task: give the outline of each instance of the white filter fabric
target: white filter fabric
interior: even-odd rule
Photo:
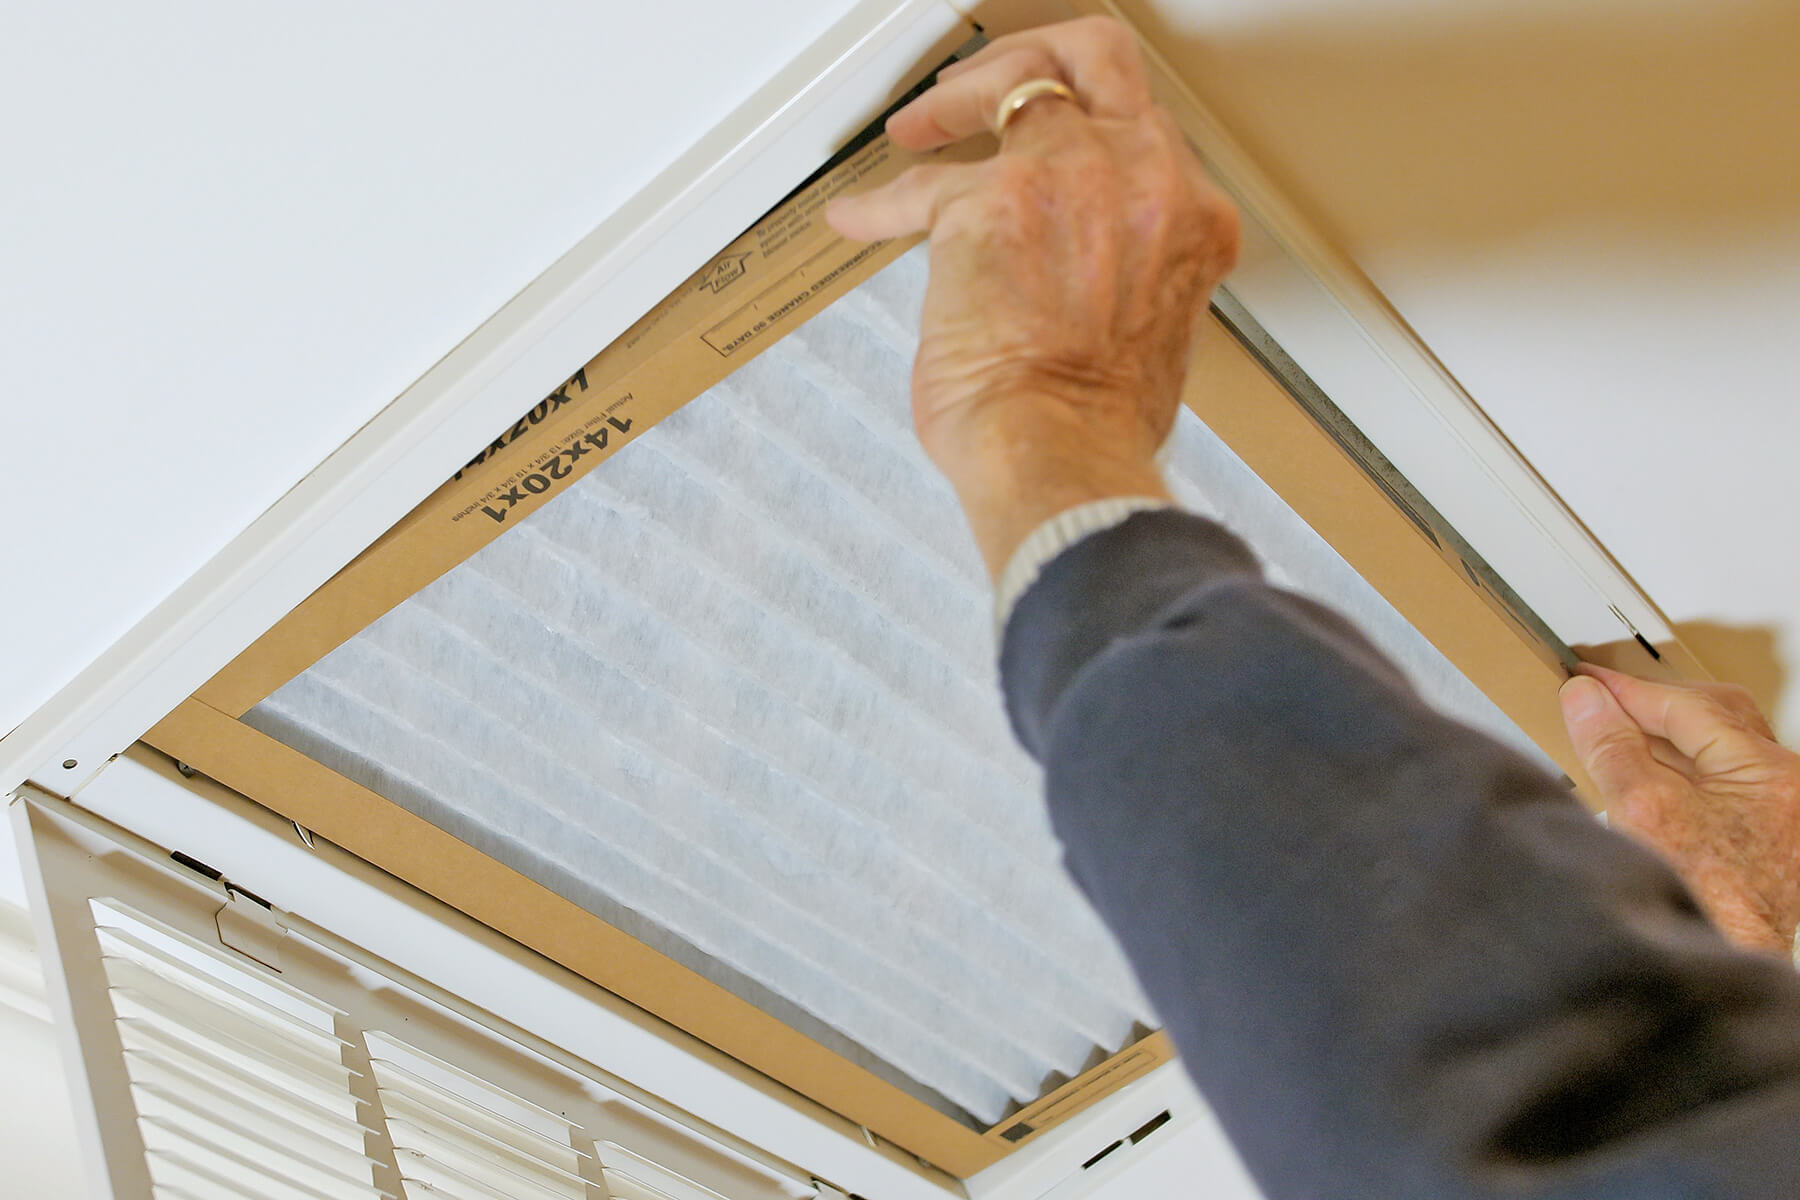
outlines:
[[[252,710],[246,721],[393,800],[972,1125],[986,1127],[1133,1040],[1156,1020],[1109,936],[1066,875],[1041,803],[1038,770],[1015,744],[997,698],[990,590],[952,494],[912,438],[907,387],[927,269],[923,250],[913,251],[624,449],[533,516],[371,626]],[[1225,520],[1258,547],[1274,578],[1349,612],[1437,704],[1535,754],[1522,734],[1205,428],[1185,410],[1171,445],[1168,475],[1184,505]]]

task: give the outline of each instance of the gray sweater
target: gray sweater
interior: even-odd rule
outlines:
[[[1782,962],[1733,950],[1658,858],[1596,824],[1559,784],[1506,748],[1430,709],[1356,630],[1327,609],[1267,585],[1245,547],[1213,522],[1175,511],[1141,513],[1060,553],[1025,593],[1004,628],[1000,670],[1018,737],[1045,766],[1048,807],[1073,874],[1116,934],[1196,1081],[1270,1200],[1496,1197],[1729,1197],[1800,1200],[1800,979]]]

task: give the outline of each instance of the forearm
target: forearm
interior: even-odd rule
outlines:
[[[942,434],[928,425],[922,432],[924,443],[955,491],[992,580],[998,581],[1015,551],[1028,535],[1058,514],[1098,500],[1124,496],[1171,500],[1166,483],[1155,463],[1153,438],[1147,433],[1138,444],[1120,438],[1103,423],[1082,420],[1080,400],[1055,396],[1049,389],[1028,384],[988,389],[976,406],[979,412]]]
[[[1550,1195],[1582,1178],[1573,1195],[1679,1177],[1645,1172],[1664,1153],[1697,1178],[1771,1180],[1789,1170],[1752,1128],[1759,1119],[1800,1120],[1800,988],[1778,964],[1731,952],[1657,859],[1599,828],[1555,784],[1505,749],[1429,710],[1352,628],[1316,606],[1266,587],[1236,540],[1196,517],[1144,513],[1061,556],[1025,596],[1006,631],[1002,667],[1015,728],[1045,766],[1051,812],[1074,872],[1121,940],[1192,1071],[1270,1196],[1425,1196]],[[1731,1164],[1703,1149],[1736,1143]],[[1800,1181],[1785,1184],[1760,1194],[1800,1194]]]

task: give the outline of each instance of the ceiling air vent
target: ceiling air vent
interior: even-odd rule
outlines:
[[[911,252],[608,460],[562,494],[276,691],[243,720],[429,821],[975,1128],[992,1126],[1157,1024],[1103,929],[1065,876],[1042,808],[1036,770],[1014,744],[997,700],[989,587],[950,492],[911,435],[907,386],[926,274],[924,251]],[[1199,512],[1222,513],[1259,548],[1276,577],[1355,616],[1437,702],[1532,752],[1524,736],[1184,408],[1168,460],[1177,495]]]

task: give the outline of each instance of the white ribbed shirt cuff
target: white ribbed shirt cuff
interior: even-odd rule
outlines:
[[[1036,527],[1012,554],[998,581],[995,598],[997,642],[1003,636],[1007,622],[1019,600],[1049,562],[1071,546],[1087,537],[1116,526],[1135,513],[1176,507],[1169,500],[1148,496],[1122,496],[1093,501],[1065,510]]]

